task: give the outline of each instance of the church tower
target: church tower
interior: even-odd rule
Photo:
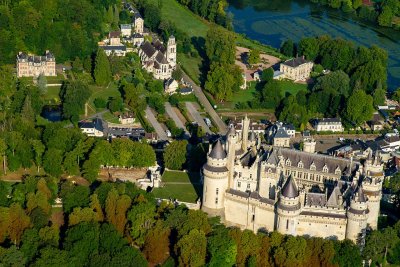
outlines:
[[[221,143],[220,140],[218,140],[207,157],[207,163],[203,167],[204,182],[203,189],[203,193],[202,210],[212,215],[219,216],[223,216],[224,212],[224,198],[225,192],[228,188],[228,182],[227,156],[226,152]]]
[[[286,182],[281,191],[277,208],[278,217],[277,220],[277,230],[283,234],[287,234],[296,235],[296,228],[299,215],[300,215],[301,209],[299,194],[295,181],[292,176],[289,176]]]
[[[166,56],[168,61],[171,66],[175,69],[176,65],[177,54],[176,47],[176,41],[174,36],[172,34],[169,38],[167,46],[167,52]]]
[[[364,194],[363,190],[361,186],[359,186],[357,191],[354,195],[350,202],[350,207],[347,211],[347,221],[346,234],[346,238],[351,240],[356,243],[360,243],[364,236],[367,225],[367,219],[369,212],[367,204],[367,200]]]

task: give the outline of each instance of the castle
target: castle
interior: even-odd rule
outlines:
[[[165,80],[171,78],[173,70],[175,70],[176,66],[176,42],[174,36],[170,36],[166,48],[158,39],[152,43],[147,41],[142,44],[139,49],[139,55],[144,69],[153,74],[155,79],[160,79]]]
[[[249,229],[255,232],[260,231],[277,231],[284,234],[311,236],[341,240],[346,238],[356,242],[363,242],[367,226],[376,229],[380,207],[380,201],[382,196],[383,168],[379,155],[371,155],[362,163],[349,159],[337,158],[325,155],[278,147],[272,147],[261,144],[261,138],[252,131],[249,132],[250,120],[246,117],[243,121],[243,129],[240,135],[232,126],[228,131],[224,144],[219,140],[208,153],[207,162],[203,167],[203,189],[202,210],[211,215],[219,215],[226,225]],[[309,146],[315,146],[315,142],[310,142]],[[306,151],[315,151],[310,148]]]
[[[23,52],[19,52],[17,56],[17,77],[37,77],[41,74],[45,76],[56,76],[56,63],[54,55],[49,51],[47,50],[44,56],[29,55]]]

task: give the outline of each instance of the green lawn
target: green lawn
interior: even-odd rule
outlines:
[[[95,107],[93,101],[97,98],[102,98],[106,100],[107,100],[111,97],[114,97],[121,96],[116,84],[112,82],[107,87],[103,87],[92,85],[90,87],[91,91],[92,89],[92,94],[88,102],[93,108]]]
[[[281,85],[283,90],[282,91],[283,96],[285,96],[287,92],[288,93],[294,95],[296,95],[299,91],[303,90],[307,91],[307,84],[303,84],[295,83],[291,81],[287,80],[281,80],[283,81],[278,81]]]
[[[200,178],[199,173],[190,173],[175,171],[165,171],[162,177],[162,180],[165,186],[161,188],[156,188],[152,191],[154,195],[159,198],[167,199],[171,198],[186,202],[195,203],[201,195],[202,190],[202,186],[199,182]]]
[[[178,61],[182,67],[183,69],[187,74],[196,84],[200,84],[200,80],[199,78],[201,74],[200,70],[202,63],[202,59],[199,57],[191,57],[187,55],[183,54],[178,54]]]
[[[105,121],[112,123],[113,123],[119,124],[120,123],[118,117],[109,112],[107,112],[103,114],[102,117]]]
[[[59,92],[60,94],[60,86],[49,86],[51,87],[47,87],[47,92],[45,96],[45,100],[53,101],[58,102],[60,101]]]

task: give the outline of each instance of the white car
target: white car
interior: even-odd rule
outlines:
[[[168,130],[164,131],[166,132],[167,137],[172,137],[172,135],[170,131]]]

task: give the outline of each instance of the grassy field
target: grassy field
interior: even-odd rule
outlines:
[[[200,79],[201,73],[200,69],[202,64],[202,59],[199,57],[191,57],[187,55],[183,54],[178,54],[178,61],[182,67],[183,69],[187,74],[196,84],[200,84]]]
[[[278,81],[281,85],[283,90],[282,91],[283,96],[285,96],[287,92],[288,93],[294,95],[296,95],[299,91],[303,90],[307,91],[308,89],[307,84],[303,84],[295,83],[291,81],[287,80],[282,80],[284,81]]]
[[[121,95],[115,83],[111,83],[106,87],[101,87],[93,85],[90,86],[91,91],[92,89],[92,94],[88,102],[93,108],[95,107],[93,101],[97,98],[102,98],[106,100],[107,100],[111,97],[116,97]]]
[[[60,86],[49,86],[51,87],[47,87],[47,92],[45,96],[45,100],[57,102],[61,101],[60,100],[59,94],[60,92]]]
[[[107,112],[103,114],[102,117],[105,121],[112,123],[113,123],[119,124],[120,123],[118,117],[109,112]]]
[[[200,196],[202,191],[202,187],[199,183],[200,178],[198,173],[190,173],[174,171],[165,171],[162,178],[163,184],[164,182],[164,187],[160,188],[156,188],[152,191],[154,195],[159,198],[167,199],[171,198],[186,202],[195,203]]]

